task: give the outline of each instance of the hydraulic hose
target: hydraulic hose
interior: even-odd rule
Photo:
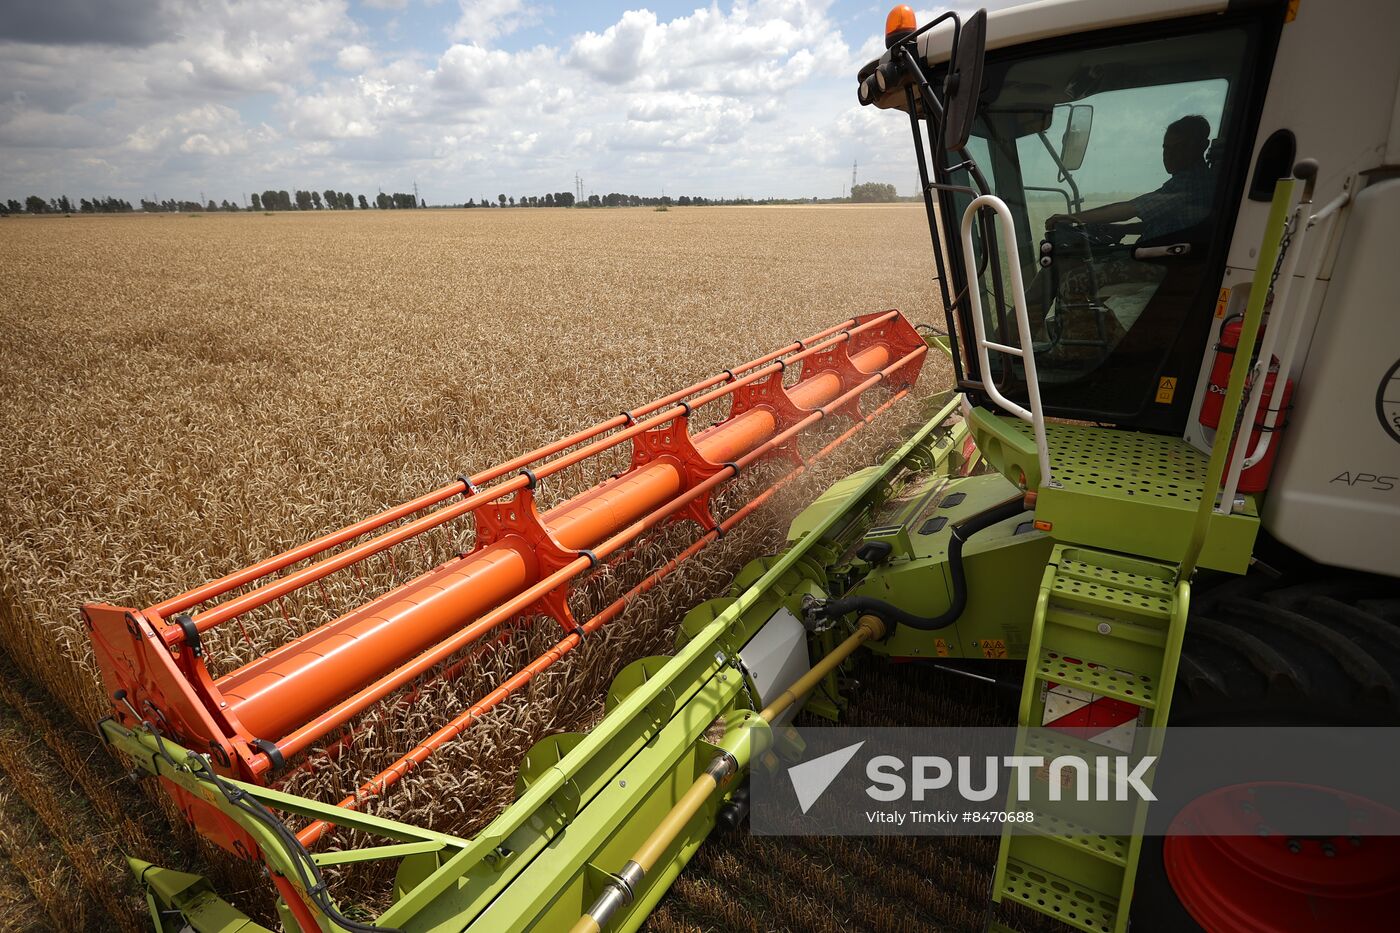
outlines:
[[[918,616],[882,600],[867,596],[854,596],[828,601],[814,609],[823,618],[837,618],[852,613],[876,616],[888,625],[900,625],[922,631],[931,631],[944,628],[956,622],[965,610],[968,593],[961,552],[965,541],[978,532],[1027,511],[1027,507],[1024,495],[1018,495],[952,525],[948,550],[948,563],[952,578],[952,594],[950,606],[941,614],[930,617]]]

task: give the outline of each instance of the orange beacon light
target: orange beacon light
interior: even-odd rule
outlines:
[[[907,3],[893,7],[887,16],[885,31],[885,46],[889,48],[915,31],[916,27],[916,17],[912,8]]]

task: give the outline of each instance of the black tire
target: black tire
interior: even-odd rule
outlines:
[[[1400,581],[1321,567],[1278,549],[1272,563],[1277,573],[1255,573],[1196,586],[1169,722],[1173,725],[1400,725]],[[1154,837],[1144,840],[1133,902],[1133,933],[1195,933],[1202,930],[1178,900],[1163,865],[1163,838]]]

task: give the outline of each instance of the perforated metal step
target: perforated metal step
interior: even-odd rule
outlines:
[[[1051,475],[1048,481],[1040,477],[1031,425],[1014,418],[976,407],[969,421],[978,445],[991,463],[1013,482],[1022,477],[1037,491],[1036,520],[1059,541],[1176,563],[1184,559],[1204,485],[1208,457],[1183,439],[1097,426],[1045,423]],[[1253,497],[1245,497],[1240,510],[1231,515],[1218,514],[1211,516],[1199,566],[1239,573],[1246,571],[1258,527],[1258,514]]]
[[[1151,499],[1172,507],[1194,510],[1198,504],[1206,473],[1207,456],[1182,439],[1100,427],[1054,423],[1045,425],[1055,480],[1062,488],[1096,492],[1113,497]],[[1033,442],[1030,425],[1018,420],[1012,426]]]
[[[1102,892],[1096,891],[1039,867],[1027,865],[1014,858],[1008,860],[1005,879],[1001,888],[1002,895],[1019,901],[1086,933],[1113,933],[1116,924],[1118,905],[1116,898]]]
[[[1170,600],[1173,594],[1174,568],[1150,562],[1121,557],[1110,557],[1114,565],[1104,566],[1105,555],[1095,553],[1093,561],[1084,559],[1079,550],[1071,548],[1062,551],[1057,557],[1057,577],[1077,580],[1148,596]]]
[[[1110,697],[1148,709],[1155,708],[1156,686],[1154,676],[1119,669],[1087,659],[1065,655],[1053,649],[1042,650],[1036,669],[1037,675],[1043,679],[1083,689],[1099,695]]]
[[[1053,596],[1060,603],[1078,606],[1115,617],[1123,615],[1148,619],[1165,619],[1170,615],[1171,601],[1169,597],[1123,588],[1114,584],[1081,577],[1067,576],[1062,573],[1056,576],[1053,587]]]
[[[1068,819],[1044,811],[1035,813],[1035,820],[1018,824],[1024,829],[1063,845],[1080,850],[1117,866],[1126,866],[1129,844],[1127,837],[1094,833]]]

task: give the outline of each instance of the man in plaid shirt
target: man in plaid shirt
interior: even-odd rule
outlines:
[[[1214,187],[1213,178],[1204,158],[1210,135],[1209,123],[1203,116],[1191,115],[1176,120],[1167,127],[1163,141],[1163,165],[1171,177],[1158,189],[1131,199],[1071,214],[1055,214],[1046,221],[1047,230],[1058,223],[1116,223],[1138,218],[1140,222],[1136,229],[1140,243],[1191,227],[1205,220],[1210,211]]]

